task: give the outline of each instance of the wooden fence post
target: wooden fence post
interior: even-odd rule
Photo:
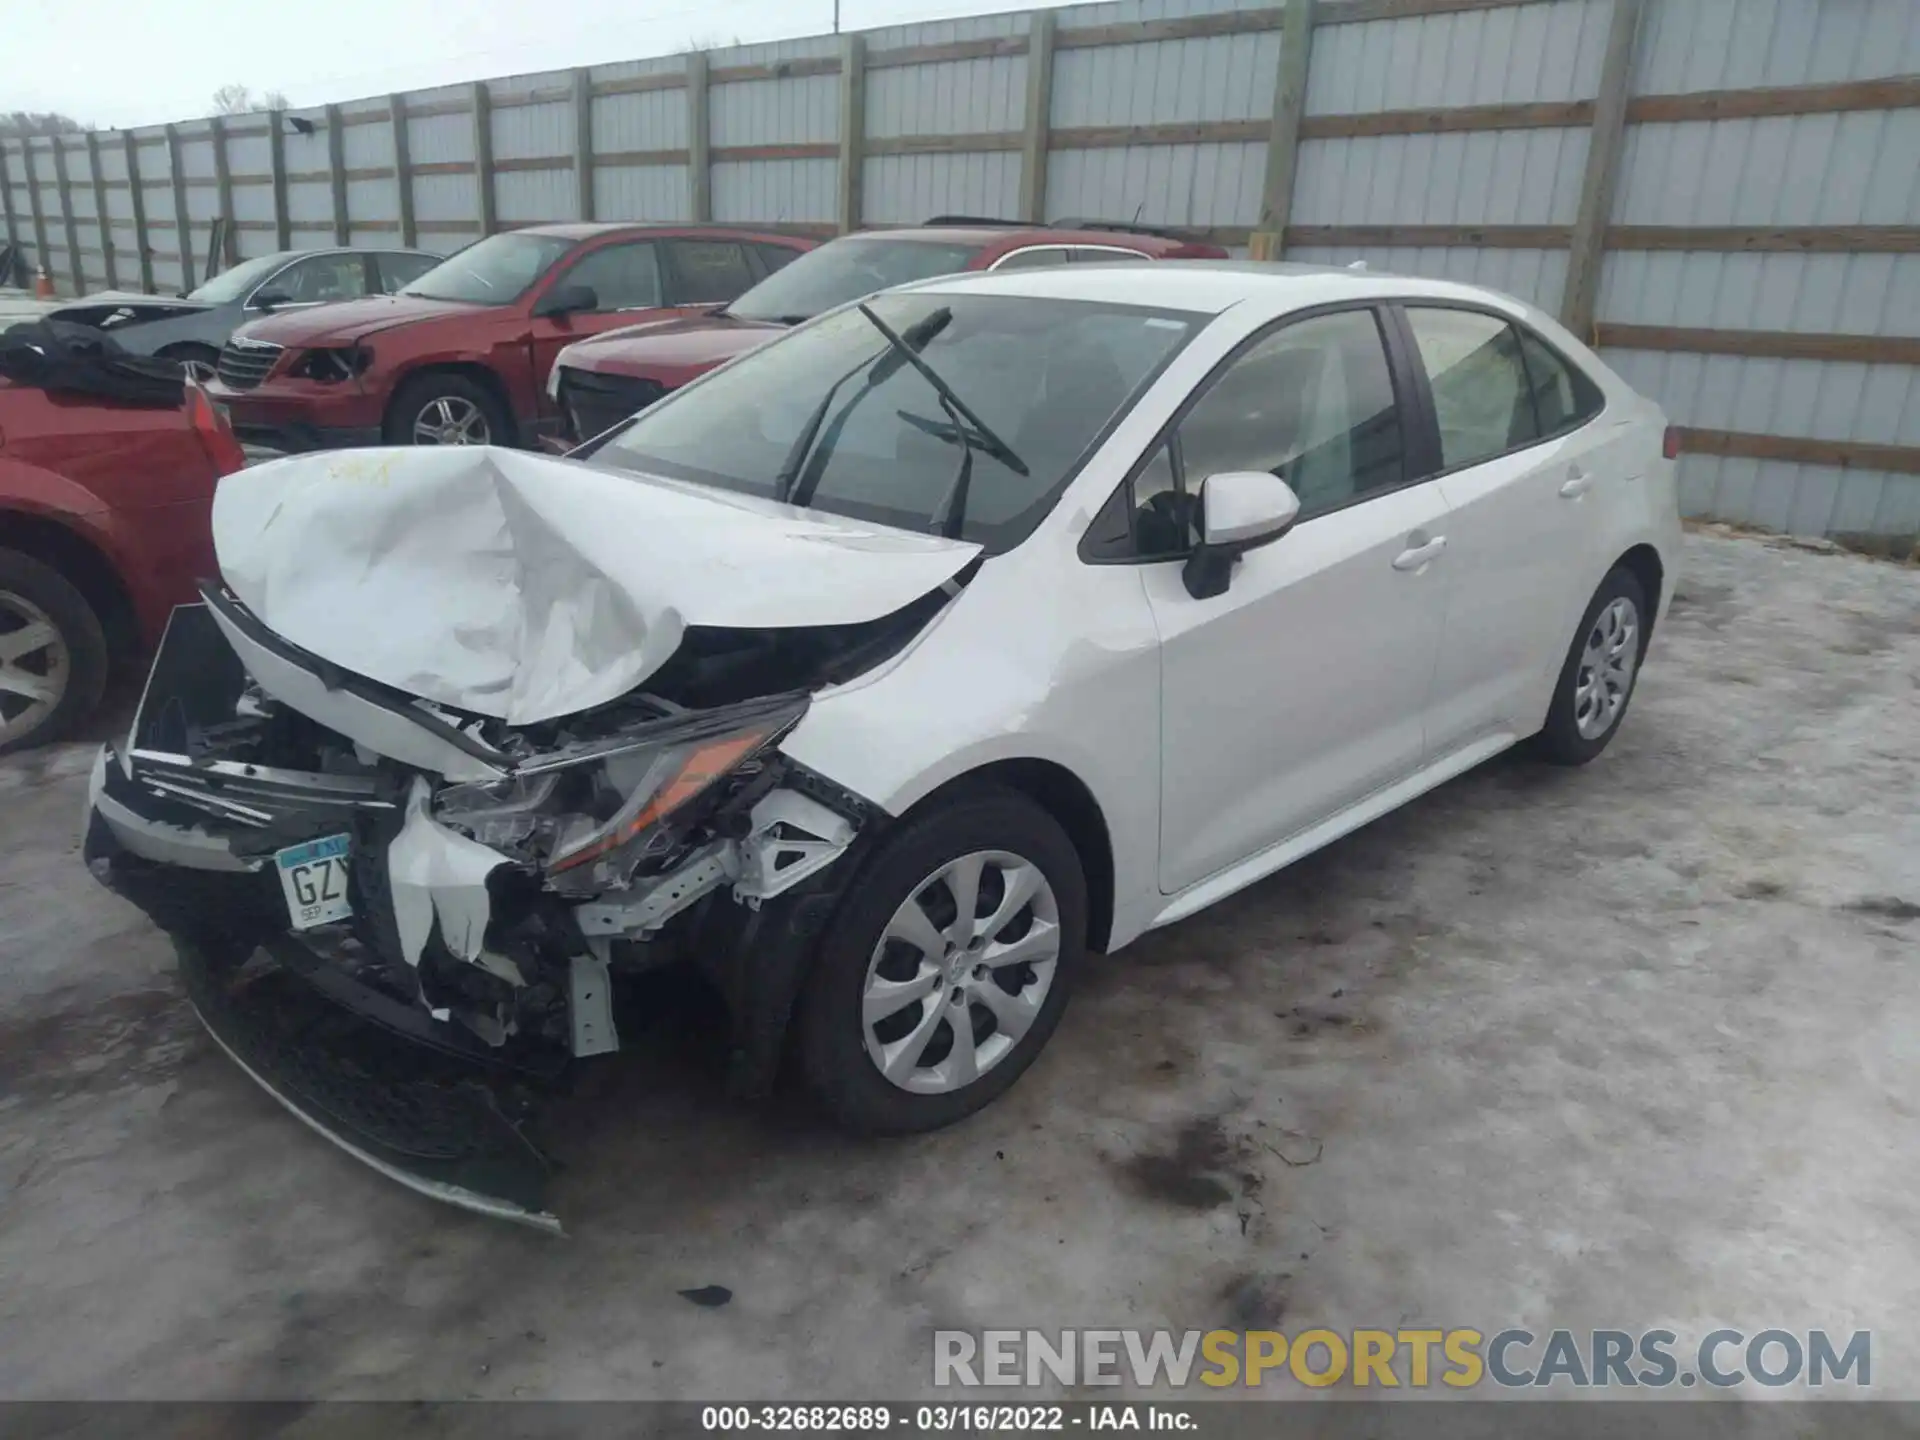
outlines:
[[[593,114],[591,72],[587,67],[573,70],[571,79],[574,122],[573,167],[575,176],[577,217],[584,222],[595,219]]]
[[[281,111],[271,110],[266,112],[268,127],[271,183],[276,241],[275,249],[284,251],[291,248],[291,227],[289,213],[283,118]]]
[[[496,208],[493,179],[493,151],[491,131],[491,97],[486,82],[475,82],[470,88],[470,104],[472,119],[472,144],[475,172],[476,200],[476,215],[483,238],[494,233],[496,226]]]
[[[215,174],[218,215],[226,220],[221,258],[221,263],[228,268],[234,265],[238,259],[230,165],[224,118],[216,115],[209,120]]]
[[[51,278],[52,271],[49,267],[49,246],[37,171],[33,155],[32,134],[22,133],[22,151],[34,236],[36,273],[44,268]]]
[[[1259,219],[1249,239],[1249,255],[1256,260],[1281,260],[1283,256],[1298,156],[1299,133],[1305,106],[1311,54],[1314,0],[1286,0],[1281,27],[1281,43]]]
[[[138,158],[138,144],[133,131],[127,130],[122,133],[136,252],[142,290],[149,293],[153,291],[152,257],[146,229],[145,204]]]
[[[405,100],[402,94],[397,93],[389,95],[388,106],[399,225],[402,245],[409,248],[416,246],[417,239],[408,125]]]
[[[108,290],[117,289],[119,285],[116,251],[101,164],[97,131],[88,131],[86,137],[92,188],[95,202],[97,226],[103,255],[105,280]]]
[[[6,244],[17,245],[16,216],[12,199],[12,184],[10,176],[10,165],[4,137],[0,137],[0,211],[3,211],[6,228]],[[10,283],[6,275],[0,275],[0,284]]]
[[[1055,30],[1055,17],[1051,11],[1033,11],[1029,16],[1025,109],[1022,148],[1020,219],[1037,224],[1044,219],[1051,126],[1050,119]]]
[[[164,128],[168,157],[181,281],[180,289],[183,294],[195,288],[193,242],[177,127],[168,123]]]
[[[1612,211],[1642,9],[1641,0],[1614,0],[1577,216],[1570,242],[1570,253],[1561,309],[1562,322],[1584,340],[1592,339],[1607,229]]]
[[[706,222],[712,219],[709,155],[710,132],[708,62],[705,52],[695,51],[686,55],[687,133],[690,219],[695,222]]]
[[[860,34],[845,34],[841,37],[840,80],[838,225],[842,233],[850,233],[859,228],[863,213],[865,102],[865,40]]]
[[[53,160],[65,242],[71,276],[74,282],[76,295],[84,295],[88,288],[83,264],[79,249],[70,193],[70,182],[64,137],[55,133],[51,138]]]
[[[350,224],[347,179],[344,152],[344,132],[338,105],[331,104],[324,106],[324,122],[327,128],[327,145],[334,244],[344,247],[350,243]]]

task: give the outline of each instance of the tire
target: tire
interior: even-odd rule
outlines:
[[[104,693],[109,671],[108,645],[100,618],[80,591],[57,570],[26,554],[0,548],[0,755],[61,739],[95,711]],[[30,627],[45,627],[53,632],[49,642],[17,655],[7,641]],[[33,699],[19,692],[24,683],[45,692]]]
[[[1635,689],[1645,649],[1650,614],[1643,585],[1631,571],[1618,566],[1606,576],[1586,610],[1556,682],[1545,725],[1533,741],[1535,756],[1553,764],[1572,766],[1590,762],[1606,748],[1623,721]],[[1591,689],[1585,684],[1597,673],[1604,685],[1606,714],[1594,715]],[[1624,661],[1624,676],[1619,666],[1595,665],[1596,656],[1603,660],[1611,653]],[[1621,634],[1619,624],[1630,626],[1630,633]]]
[[[1059,1023],[1086,942],[1086,885],[1078,853],[1059,823],[1036,803],[1012,791],[993,789],[958,798],[907,822],[866,865],[823,938],[801,1002],[798,1049],[805,1078],[833,1121],[856,1134],[901,1134],[931,1130],[956,1122],[1006,1092],[1032,1062]],[[949,951],[950,962],[885,932],[911,902],[936,930],[958,924],[947,868],[982,855],[975,913],[1005,904],[1010,883],[1032,896],[976,947]],[[888,1012],[870,1030],[865,1009],[870,985],[929,983],[931,991]],[[960,1062],[955,1013],[963,1013],[972,1036],[972,1066]],[[875,1052],[890,1054],[906,1052],[889,1080]],[[997,986],[992,1009],[977,997]],[[937,946],[949,936],[922,931]],[[1051,937],[1057,959],[1045,961]]]
[[[216,373],[220,350],[210,346],[194,343],[182,343],[164,348],[157,357],[178,362],[192,374],[198,369],[201,380],[210,378]]]
[[[430,372],[403,383],[389,407],[383,429],[385,442],[394,446],[437,443],[513,445],[514,439],[513,421],[495,392],[488,386],[465,375],[449,372]],[[485,439],[438,441],[421,438],[422,426],[443,420],[441,428],[460,423],[484,428]],[[438,417],[431,413],[443,406]]]

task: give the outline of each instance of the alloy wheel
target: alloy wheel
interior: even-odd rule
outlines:
[[[1632,687],[1639,656],[1639,628],[1637,607],[1632,599],[1620,595],[1605,606],[1593,620],[1575,675],[1574,720],[1580,738],[1595,740],[1610,731],[1624,709]]]
[[[485,445],[491,442],[490,431],[485,414],[471,401],[459,396],[442,396],[431,401],[418,413],[412,430],[414,444],[423,445]]]
[[[0,590],[0,745],[21,739],[44,724],[63,699],[70,681],[72,658],[66,639],[45,611],[21,595]]]
[[[942,1094],[965,1088],[1010,1055],[1038,1017],[1056,976],[1061,940],[1059,908],[1052,888],[1036,864],[1006,851],[976,851],[951,860],[921,882],[896,910],[873,949],[863,987],[861,1020],[868,1057],[892,1085],[918,1094]]]

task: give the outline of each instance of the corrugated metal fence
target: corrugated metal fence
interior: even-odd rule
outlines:
[[[211,221],[233,220],[231,258],[302,245],[405,243],[445,250],[492,230],[569,218],[744,221],[824,235],[951,212],[1031,218],[1098,215],[1190,230],[1263,256],[1369,264],[1489,283],[1560,313],[1685,427],[1684,500],[1690,513],[1803,533],[1901,538],[1920,532],[1920,11],[1910,0],[1287,0],[1138,0],[884,29],[510,78],[299,111],[0,144],[7,234],[64,289],[188,287],[204,269]]]

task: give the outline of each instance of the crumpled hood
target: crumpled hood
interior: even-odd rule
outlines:
[[[173,308],[184,312],[214,308],[210,302],[185,297],[107,289],[90,293],[62,303],[52,312],[57,316],[61,310],[110,304],[121,304]]]
[[[962,569],[980,547],[688,484],[494,447],[420,447],[298,455],[226,476],[216,492],[211,525],[225,583],[263,624],[290,642],[349,671],[432,701],[521,725],[572,714],[620,697],[669,660],[687,627],[789,628],[857,623],[887,615],[935,589]]]

